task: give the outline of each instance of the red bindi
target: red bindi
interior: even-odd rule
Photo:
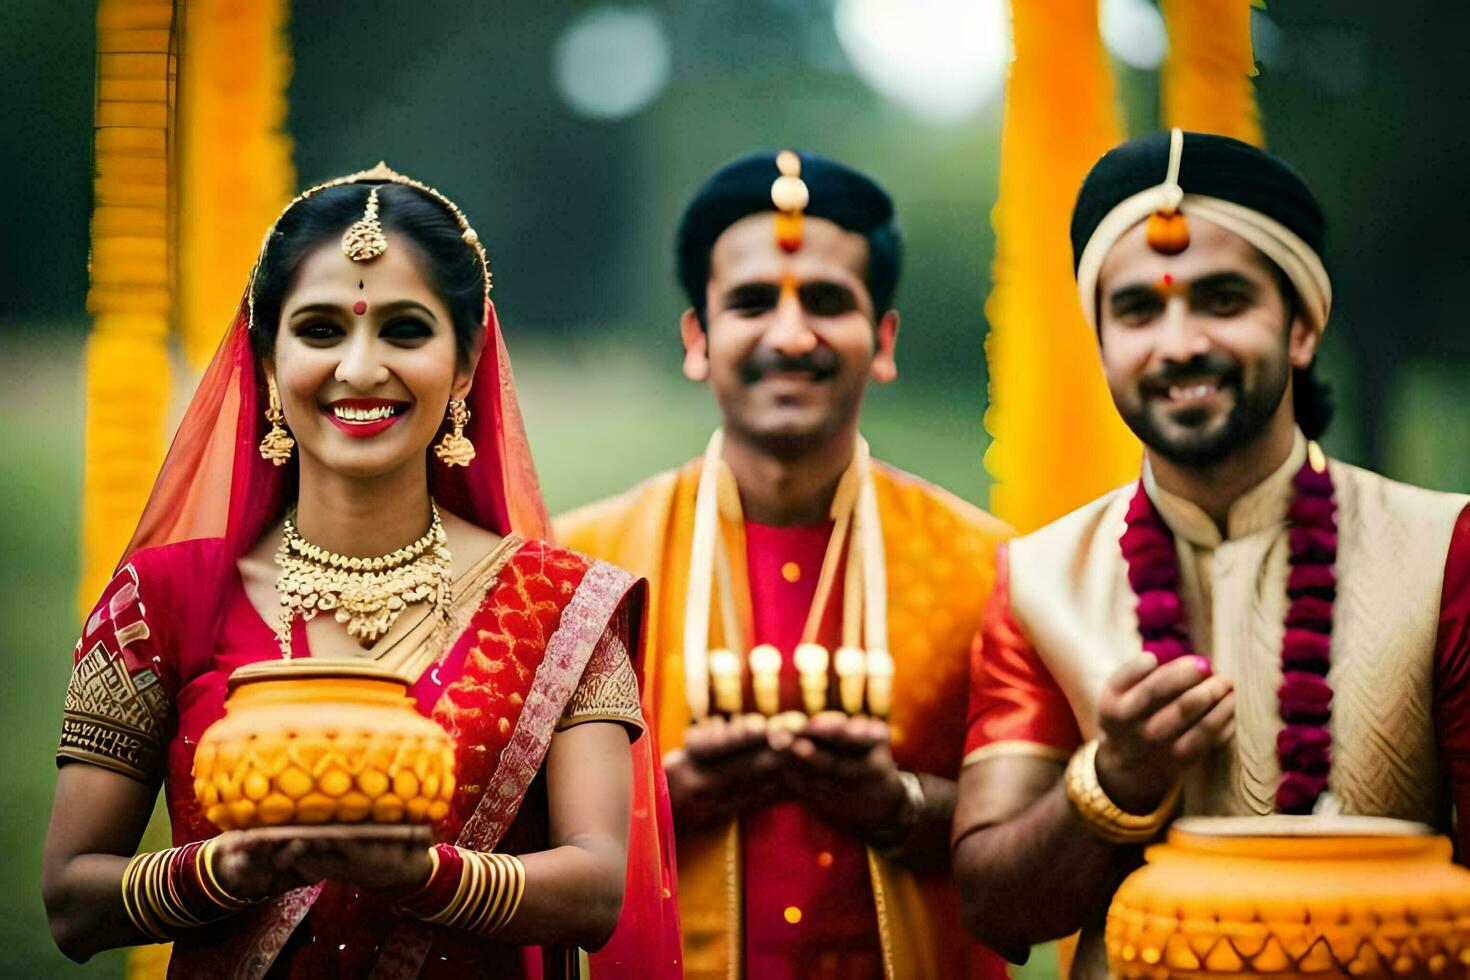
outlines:
[[[353,309],[354,314],[361,315],[366,313],[368,307],[365,301],[359,300],[354,304]]]
[[[1174,280],[1171,274],[1165,273],[1162,278],[1162,282],[1165,287],[1169,287],[1173,285]]]

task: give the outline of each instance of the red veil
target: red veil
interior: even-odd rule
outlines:
[[[201,568],[192,579],[203,602],[223,596],[235,563],[278,518],[296,481],[295,463],[278,468],[260,457],[258,447],[266,431],[264,382],[250,347],[248,303],[244,301],[190,402],[120,566],[137,550],[197,538],[223,538],[218,568]],[[508,357],[493,305],[486,301],[484,348],[467,401],[472,416],[465,433],[476,446],[476,458],[465,468],[429,465],[430,490],[438,504],[462,518],[501,535],[514,532],[528,539],[550,539],[551,529],[523,426]],[[612,940],[590,959],[595,977],[676,977],[681,975],[672,833],[667,794],[651,724],[633,745],[634,787],[624,911]],[[213,622],[216,629],[224,603],[217,601]]]

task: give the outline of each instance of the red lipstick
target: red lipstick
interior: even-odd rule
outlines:
[[[322,409],[324,415],[343,432],[354,438],[368,438],[381,433],[401,419],[411,408],[411,403],[381,399],[348,398],[333,401]]]

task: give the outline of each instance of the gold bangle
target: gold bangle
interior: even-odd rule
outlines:
[[[495,913],[490,919],[486,933],[493,934],[498,932],[508,925],[516,913],[524,890],[524,867],[521,861],[513,855],[492,854],[488,857],[499,866],[501,871],[502,890],[497,900]]]
[[[520,859],[513,855],[508,855],[507,859],[511,866],[514,880],[514,889],[511,902],[504,916],[502,926],[509,925],[516,915],[524,893],[525,883],[525,871],[524,866]]]
[[[141,854],[132,857],[125,868],[121,883],[121,894],[125,911],[134,927],[138,932],[154,942],[162,942],[166,940],[152,929],[147,922],[138,899],[137,890],[138,871],[147,854]]]
[[[214,858],[219,837],[212,837],[205,843],[196,856],[196,867],[202,866],[204,873],[203,878],[213,893],[209,897],[224,908],[232,911],[247,907],[251,902],[233,895],[221,886],[215,873]]]
[[[897,773],[904,791],[906,810],[899,832],[893,841],[882,846],[870,845],[879,856],[892,860],[905,853],[912,844],[915,835],[922,821],[927,802],[920,779],[916,773],[901,770]]]
[[[1120,844],[1135,844],[1147,842],[1155,837],[1168,821],[1179,799],[1180,789],[1178,784],[1174,785],[1157,808],[1149,814],[1141,815],[1130,813],[1117,806],[1108,796],[1098,778],[1095,764],[1100,742],[1095,739],[1086,743],[1074,753],[1066,768],[1065,783],[1067,795],[1075,812],[1092,831],[1109,842]]]
[[[153,852],[144,855],[135,879],[135,898],[140,916],[149,926],[152,933],[160,942],[168,940],[168,925],[160,911],[157,889],[159,878],[160,855],[168,852]]]
[[[443,909],[432,914],[415,913],[422,921],[488,936],[493,935],[509,924],[518,910],[524,891],[525,876],[523,863],[513,855],[488,854],[459,847],[461,859],[460,878],[453,897]]]
[[[475,858],[481,869],[484,876],[484,883],[477,896],[477,901],[472,914],[463,925],[466,930],[477,933],[486,933],[499,903],[504,893],[504,882],[501,868],[498,862],[486,855],[475,854]]]
[[[461,869],[460,880],[454,896],[444,910],[428,920],[433,923],[458,928],[462,916],[467,908],[472,905],[482,886],[482,877],[478,863],[472,859],[474,852],[461,848]]]

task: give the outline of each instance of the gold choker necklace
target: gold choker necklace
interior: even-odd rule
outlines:
[[[282,540],[274,559],[281,570],[276,586],[282,608],[275,632],[285,659],[292,659],[291,631],[297,615],[308,622],[320,612],[334,612],[335,618],[364,649],[388,632],[404,609],[415,602],[433,602],[433,614],[447,621],[451,586],[451,557],[439,513],[431,501],[432,521],[427,533],[413,543],[384,556],[368,558],[351,557],[333,553],[308,542],[296,530],[294,509],[286,516]]]

